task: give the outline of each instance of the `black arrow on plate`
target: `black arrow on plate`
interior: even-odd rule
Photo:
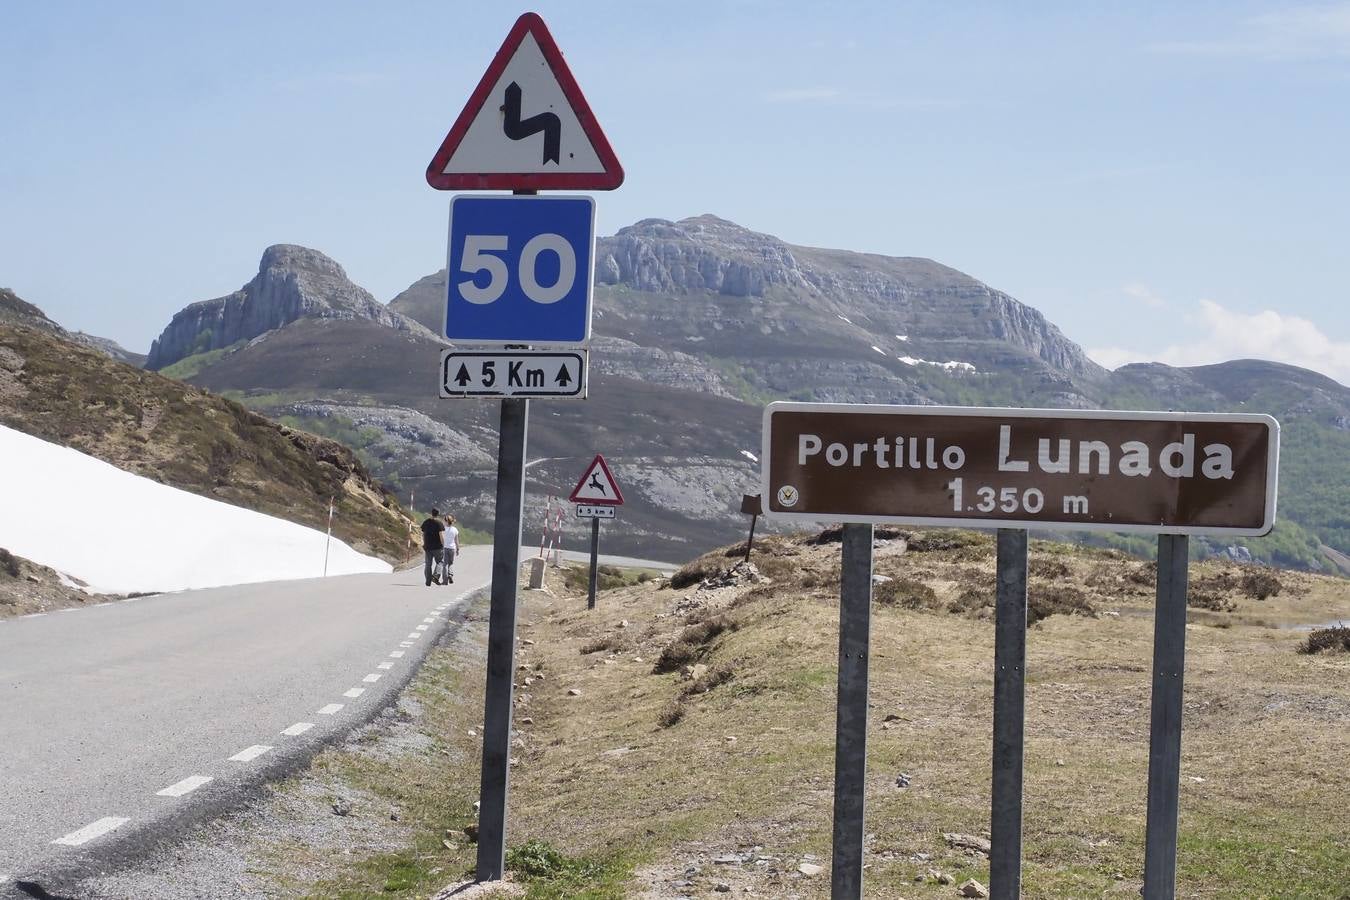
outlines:
[[[537,114],[525,120],[521,119],[522,90],[514,81],[507,86],[505,93],[503,130],[506,136],[513,141],[521,140],[542,131],[544,135],[543,162],[560,163],[561,121],[556,114],[548,112]]]
[[[565,364],[559,367],[560,368],[555,378],[555,383],[560,386],[569,386],[572,380]]]
[[[461,364],[459,371],[453,380],[461,387],[467,386],[471,379],[466,364]]]

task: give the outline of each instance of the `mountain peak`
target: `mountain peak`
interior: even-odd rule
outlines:
[[[347,275],[341,265],[320,251],[294,244],[274,244],[264,249],[259,266],[259,276],[273,269],[303,270],[347,281]]]
[[[152,346],[145,366],[157,370],[194,354],[231,347],[302,318],[367,319],[390,328],[427,334],[425,328],[381,304],[368,292],[350,280],[341,265],[317,250],[294,244],[275,244],[264,249],[256,276],[239,290],[223,297],[193,303],[177,313]]]
[[[61,326],[52,320],[38,307],[25,301],[9,288],[0,288],[0,322],[16,324],[33,327],[63,335],[65,331]]]

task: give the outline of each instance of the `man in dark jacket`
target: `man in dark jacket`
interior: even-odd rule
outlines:
[[[445,527],[440,518],[439,509],[433,508],[430,515],[421,525],[425,559],[424,573],[426,586],[430,586],[434,582],[440,585],[441,579],[435,572],[436,565],[441,561],[444,548],[443,535]]]

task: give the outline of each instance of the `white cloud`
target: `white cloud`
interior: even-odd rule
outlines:
[[[1139,283],[1130,283],[1121,288],[1124,294],[1151,308],[1166,308],[1166,302],[1146,285]]]
[[[1223,38],[1164,42],[1151,45],[1148,49],[1157,52],[1185,55],[1252,57],[1270,60],[1323,59],[1350,56],[1350,3],[1343,2],[1335,4],[1293,7],[1244,19],[1234,34]]]
[[[1229,310],[1214,301],[1201,299],[1197,321],[1201,334],[1192,341],[1169,345],[1158,351],[1134,351],[1117,347],[1107,347],[1087,350],[1089,357],[1111,369],[1129,362],[1156,361],[1176,366],[1206,365],[1235,359],[1252,358],[1283,362],[1319,372],[1350,386],[1350,341],[1336,341],[1324,334],[1309,320],[1268,310],[1253,314]]]

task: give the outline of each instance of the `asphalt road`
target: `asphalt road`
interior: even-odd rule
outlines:
[[[457,562],[455,585],[425,587],[420,568],[388,576],[360,576],[260,584],[161,595],[0,622],[0,897],[13,893],[19,881],[42,883],[45,873],[102,872],[164,835],[236,803],[242,793],[301,764],[320,747],[373,716],[393,699],[469,593],[490,581],[491,547],[468,547]]]

